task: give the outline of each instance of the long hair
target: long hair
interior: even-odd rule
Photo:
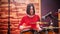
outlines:
[[[30,10],[31,7],[33,7],[33,16],[35,13],[35,9],[33,4],[31,3],[27,5],[27,7],[26,11],[28,15],[31,15]]]

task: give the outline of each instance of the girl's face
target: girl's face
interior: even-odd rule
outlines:
[[[33,7],[31,5],[30,10],[30,14],[33,15]]]

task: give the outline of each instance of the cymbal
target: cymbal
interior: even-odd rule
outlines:
[[[60,27],[44,27],[42,28],[49,29],[56,29],[60,28]]]
[[[37,22],[37,24],[49,24],[46,22]]]

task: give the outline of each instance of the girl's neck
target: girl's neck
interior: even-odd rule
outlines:
[[[35,15],[28,15],[28,17],[33,17]]]

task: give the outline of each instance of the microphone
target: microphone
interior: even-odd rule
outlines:
[[[42,16],[42,20],[43,18],[44,20],[53,13],[51,12],[47,13],[46,15]]]

